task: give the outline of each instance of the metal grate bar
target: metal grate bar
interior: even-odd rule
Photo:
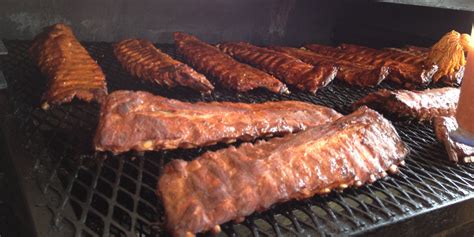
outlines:
[[[27,52],[30,42],[8,41],[9,54],[0,59],[9,86],[8,90],[14,110],[12,116],[18,123],[25,139],[18,141],[31,156],[34,166],[34,174],[41,188],[37,195],[55,197],[46,206],[53,216],[53,228],[78,236],[153,236],[166,235],[164,224],[165,219],[163,205],[155,194],[157,179],[166,163],[177,158],[191,160],[207,151],[219,149],[228,145],[219,144],[211,147],[136,154],[131,152],[115,156],[107,153],[94,153],[91,142],[97,122],[99,109],[97,105],[75,102],[43,111],[38,107],[46,81],[29,59]],[[404,167],[400,167],[400,174],[388,177],[371,185],[366,185],[358,189],[347,189],[340,193],[334,192],[326,196],[318,196],[305,200],[279,204],[262,213],[255,213],[240,223],[227,223],[222,225],[223,235],[231,236],[344,235],[372,230],[435,208],[441,207],[461,199],[474,196],[474,165],[453,165],[446,161],[446,154],[443,147],[436,141],[430,124],[421,124],[406,120],[393,122],[399,133],[411,150]],[[168,89],[140,82],[124,71],[114,57],[110,43],[86,43],[87,48],[103,69],[107,77],[109,91],[122,89],[145,90],[164,96],[185,101],[229,101],[253,103],[266,101],[297,100],[331,107],[344,114],[351,113],[350,104],[368,93],[381,88],[394,88],[391,84],[385,83],[375,88],[356,88],[337,81],[320,90],[316,96],[290,88],[291,95],[278,95],[259,90],[248,93],[239,93],[227,90],[217,85],[217,90],[211,95],[203,96],[184,88]],[[174,48],[168,45],[157,45],[165,52],[176,58]]]

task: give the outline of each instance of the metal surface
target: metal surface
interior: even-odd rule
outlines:
[[[7,88],[8,86],[7,87],[7,82],[2,71],[0,69],[0,90],[3,89]]]
[[[8,52],[2,40],[0,38],[0,56],[5,55],[9,54],[8,53]]]
[[[340,1],[316,0],[261,0],[257,2],[250,0],[138,0],[133,1],[123,0],[84,0],[79,2],[64,0],[43,0],[39,1],[21,0],[7,0],[2,2],[0,10],[0,37],[7,39],[21,39],[30,40],[41,31],[43,27],[56,23],[61,22],[71,25],[74,32],[80,40],[101,41],[116,41],[131,37],[146,38],[154,42],[173,43],[172,33],[176,31],[182,31],[194,34],[207,41],[214,42],[229,40],[235,40],[248,41],[256,43],[301,44],[305,42],[314,42],[329,43],[333,24],[338,13],[337,8],[341,5]]]
[[[29,208],[35,234],[41,236],[97,236],[151,236],[166,235],[163,225],[165,219],[161,202],[155,195],[156,183],[164,164],[175,158],[192,159],[206,151],[222,148],[227,145],[218,145],[207,148],[161,152],[149,152],[142,154],[128,153],[116,156],[106,153],[94,153],[91,142],[97,122],[99,109],[97,105],[78,102],[44,111],[39,108],[40,99],[46,83],[28,57],[27,52],[30,42],[7,41],[10,54],[1,62],[9,85],[9,101],[12,108],[8,115],[7,131],[12,167],[16,170],[25,200],[25,205]],[[474,201],[474,165],[457,166],[447,162],[447,155],[442,146],[435,139],[431,125],[397,120],[394,124],[411,151],[399,174],[360,188],[346,190],[342,193],[334,192],[327,196],[318,196],[302,201],[294,201],[277,205],[265,212],[253,214],[240,224],[228,223],[222,225],[222,235],[255,236],[280,235],[345,235],[349,234],[396,235],[403,233],[407,236],[419,234],[429,235],[474,219]],[[229,101],[258,102],[272,100],[299,100],[328,106],[346,114],[350,112],[350,103],[379,88],[366,89],[349,87],[342,83],[336,82],[323,89],[315,96],[293,89],[291,95],[277,95],[262,91],[241,94],[219,88],[211,95],[202,97],[198,94],[183,88],[170,90],[147,84],[140,83],[124,72],[113,56],[111,45],[107,43],[86,43],[87,48],[105,71],[110,92],[119,89],[146,90],[172,98],[188,101]],[[164,51],[174,55],[174,49],[168,45],[159,45]],[[446,220],[446,214],[456,217]],[[417,227],[412,226],[414,219],[418,223]],[[436,215],[429,215],[430,212],[441,212]],[[392,87],[386,83],[380,87]]]
[[[399,4],[411,5],[428,7],[441,8],[456,10],[470,11],[474,11],[474,5],[472,1],[473,0],[448,0],[450,1],[442,0],[374,0],[377,2],[381,2]]]

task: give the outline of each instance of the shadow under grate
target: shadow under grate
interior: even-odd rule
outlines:
[[[174,158],[192,159],[206,151],[228,146],[221,144],[206,148],[186,149],[140,154],[128,153],[116,156],[106,153],[95,153],[92,148],[92,139],[97,123],[99,109],[97,105],[78,102],[44,111],[39,108],[41,93],[45,87],[46,81],[29,59],[27,52],[30,42],[8,41],[6,45],[10,53],[1,61],[9,87],[9,93],[12,105],[15,110],[13,114],[26,138],[21,143],[37,162],[35,173],[44,195],[51,197],[47,206],[55,218],[52,223],[78,236],[131,236],[153,236],[166,235],[164,228],[164,214],[161,202],[155,195],[157,179],[164,165]],[[449,201],[474,195],[474,165],[455,166],[446,161],[446,153],[436,140],[430,124],[420,124],[409,121],[396,121],[394,125],[411,150],[405,167],[401,167],[400,174],[357,189],[349,189],[341,193],[334,192],[324,197],[317,196],[303,201],[294,201],[277,205],[267,211],[253,214],[240,224],[228,223],[223,225],[221,235],[256,236],[301,234],[320,235],[359,233],[366,230],[414,215],[427,208],[439,206]],[[109,92],[122,89],[145,90],[161,95],[185,101],[223,101],[256,102],[286,100],[297,100],[329,106],[344,114],[350,113],[350,103],[372,91],[393,86],[385,83],[376,88],[354,88],[340,82],[335,82],[313,95],[293,89],[291,95],[277,95],[261,90],[248,93],[237,93],[218,87],[212,95],[204,96],[184,88],[170,90],[138,81],[124,71],[113,56],[111,43],[86,43],[87,48],[106,73]],[[175,56],[173,47],[169,45],[158,45],[163,51]]]

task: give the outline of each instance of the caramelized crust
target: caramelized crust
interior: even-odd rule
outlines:
[[[277,203],[308,198],[318,194],[326,194],[335,189],[343,189],[353,185],[357,187],[387,175],[386,171],[393,173],[397,172],[397,165],[402,163],[408,151],[392,124],[376,112],[366,108],[362,108],[354,113],[327,124],[311,128],[302,132],[253,144],[245,143],[238,147],[231,147],[213,152],[207,152],[193,161],[173,160],[165,166],[164,171],[158,182],[157,192],[163,201],[166,215],[167,227],[173,236],[187,236],[212,229],[219,229],[218,225],[233,220],[240,220],[256,211],[263,211]]]
[[[237,43],[226,43],[218,45],[221,50],[240,61],[247,63],[271,74],[282,80],[288,84],[295,86],[299,89],[311,92],[312,93],[316,93],[319,88],[325,86],[335,78],[338,69],[334,65],[313,66],[302,61],[295,57],[272,50],[255,46],[248,43],[239,42]]]
[[[375,58],[372,53],[368,52],[368,50],[362,50],[361,52],[354,50],[350,52],[339,48],[315,44],[311,44],[304,47],[317,53],[329,56],[339,60],[344,60],[367,65],[371,65],[379,67],[385,66],[390,68],[390,72],[388,76],[388,79],[404,86],[404,87],[411,88],[418,86],[425,86],[429,84],[434,74],[437,70],[437,66],[433,65],[426,68],[405,63],[388,58]]]
[[[429,89],[421,91],[416,91],[402,90],[392,91],[384,89],[378,91],[370,94],[354,103],[352,108],[355,108],[366,105],[372,108],[388,114],[394,115],[398,117],[413,118],[422,121],[431,121],[434,117],[441,116],[454,116],[459,98],[460,91],[458,88],[446,87],[445,88]]]
[[[363,46],[356,45],[350,44],[342,44],[338,47],[347,52],[360,54],[365,56],[374,58],[376,60],[391,60],[424,68],[426,62],[427,56],[423,57],[424,56],[419,56],[415,54],[407,52],[403,52],[402,50],[391,48],[393,49],[387,49],[379,50]]]
[[[57,105],[71,101],[75,97],[81,100],[89,102],[93,100],[101,102],[107,94],[107,90],[105,76],[99,66],[91,57],[83,46],[78,41],[69,27],[63,24],[56,24],[47,28],[40,34],[36,37],[30,50],[31,56],[43,74],[49,79],[48,83],[47,90],[43,95],[43,108],[46,109],[51,105]]]
[[[237,139],[250,140],[259,137],[296,132],[304,130],[308,127],[312,127],[335,120],[341,115],[330,108],[296,101],[287,101],[269,102],[258,104],[252,104],[225,102],[208,102],[188,103],[153,95],[145,92],[118,91],[109,95],[102,107],[99,123],[95,138],[95,144],[96,150],[117,153],[125,152],[131,150],[141,151],[167,149],[200,147],[221,142],[232,142]]]
[[[448,154],[449,160],[456,163],[474,163],[474,147],[462,143],[457,141],[451,137],[453,133],[458,129],[458,125],[456,119],[453,117],[447,117],[441,116],[435,118],[433,123],[436,136],[439,141],[444,144],[444,146]]]
[[[270,47],[270,49],[288,54],[316,67],[329,67],[336,66],[338,69],[336,77],[337,78],[346,82],[351,85],[362,86],[374,86],[379,84],[385,79],[389,72],[389,68],[384,66],[378,67],[367,65],[350,62],[351,61],[340,60],[327,56],[319,54],[306,50],[288,47],[275,47]]]
[[[169,87],[174,87],[178,85],[188,87],[204,93],[209,93],[214,89],[213,85],[209,82],[205,76],[197,72],[190,67],[172,58],[158,49],[150,42],[146,40],[128,39],[117,43],[114,47],[114,52],[117,58],[124,68],[134,76],[141,78],[147,81],[151,81],[156,83],[159,85],[165,85]]]
[[[189,63],[199,71],[216,78],[224,87],[244,92],[260,88],[265,88],[275,93],[289,93],[287,86],[272,76],[264,72],[245,64],[240,63],[229,56],[223,53],[217,48],[199,40],[197,37],[183,33],[177,32],[174,35],[176,45],[178,53],[182,55],[186,60]]]

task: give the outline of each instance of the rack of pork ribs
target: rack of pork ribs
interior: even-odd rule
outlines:
[[[81,100],[89,102],[93,100],[99,102],[103,101],[107,93],[107,88],[104,74],[99,66],[75,37],[71,29],[67,26],[63,24],[57,24],[47,28],[35,38],[33,44],[30,49],[30,54],[42,73],[49,79],[47,89],[43,96],[43,109],[47,109],[51,105],[57,105],[72,101],[72,99],[76,97]]]

